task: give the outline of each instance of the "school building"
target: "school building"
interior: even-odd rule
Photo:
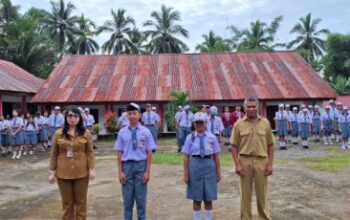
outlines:
[[[43,80],[36,77],[25,70],[10,62],[4,60],[0,60],[0,114],[2,114],[6,117],[7,116],[12,116],[12,109],[20,109],[23,113],[30,112],[35,112],[37,109],[37,107],[31,103],[31,99],[37,92],[39,88],[43,82]]]
[[[149,102],[155,106],[163,121],[163,133],[168,131],[164,116],[169,100],[168,94],[172,90],[185,91],[189,92],[191,100],[197,107],[203,104],[217,105],[221,114],[225,105],[232,106],[241,105],[246,96],[255,95],[260,99],[260,106],[261,114],[268,117],[271,121],[279,103],[288,103],[294,106],[302,104],[317,104],[321,105],[323,101],[336,98],[336,93],[297,52],[226,52],[224,53],[181,54],[133,55],[114,55],[66,56],[60,62],[32,100],[32,102],[43,107],[50,105],[59,105],[63,106],[73,104],[91,108],[93,113],[99,122],[102,134],[105,132],[103,128],[104,115],[110,110],[119,113],[121,108],[131,101],[143,105]]]

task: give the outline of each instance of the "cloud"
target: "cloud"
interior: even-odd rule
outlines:
[[[332,27],[332,31],[343,32],[349,31],[347,27],[348,16],[349,4],[348,0],[338,0],[337,4],[330,0],[310,0],[306,1],[300,0],[291,1],[283,0],[112,0],[70,0],[76,7],[75,15],[80,15],[83,13],[87,17],[95,21],[96,25],[101,25],[107,20],[111,19],[110,9],[116,10],[119,8],[123,8],[127,10],[127,14],[135,18],[138,27],[142,30],[142,26],[143,22],[150,18],[150,13],[155,10],[159,11],[162,4],[173,8],[181,13],[182,20],[178,23],[190,32],[190,39],[182,39],[193,51],[197,43],[202,41],[202,35],[208,33],[211,29],[217,34],[228,38],[231,34],[225,29],[228,25],[233,24],[241,28],[247,28],[250,22],[259,19],[269,24],[273,18],[279,15],[284,15],[284,19],[276,38],[286,41],[294,38],[288,33],[292,26],[297,22],[300,17],[312,12],[315,17],[319,17],[323,19],[320,25],[321,28],[328,27]],[[49,11],[51,11],[50,0],[13,0],[14,4],[20,4],[23,13],[32,6],[43,8]],[[96,39],[101,45],[108,40],[110,33],[104,33],[99,36]],[[66,4],[69,1],[65,0]]]

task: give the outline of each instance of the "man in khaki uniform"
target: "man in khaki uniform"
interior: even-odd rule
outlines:
[[[253,182],[254,182],[257,200],[257,206],[259,219],[271,219],[268,206],[267,197],[267,176],[272,175],[273,169],[274,145],[274,140],[271,127],[269,121],[258,114],[258,100],[254,97],[250,97],[245,100],[244,105],[246,113],[243,119],[235,123],[231,137],[232,151],[232,155],[235,165],[235,171],[240,177],[240,187],[241,209],[241,219],[246,220],[252,219],[251,204]]]

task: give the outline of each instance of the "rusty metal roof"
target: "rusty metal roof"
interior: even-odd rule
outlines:
[[[106,55],[84,56],[68,56],[63,58],[47,80],[41,87],[32,101],[38,103],[101,102],[159,101],[169,101],[168,94],[172,89],[189,92],[192,101],[235,100],[243,100],[246,96],[255,95],[260,99],[270,100],[291,99],[327,99],[336,97],[335,91],[295,52],[243,52],[241,53],[173,54],[143,55],[120,55],[116,56]]]
[[[36,77],[25,70],[10,62],[4,60],[0,60],[0,91],[6,91],[26,93],[36,93],[44,81],[43,80]]]

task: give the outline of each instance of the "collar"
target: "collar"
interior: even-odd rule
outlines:
[[[247,121],[248,121],[247,115],[246,115],[241,119]],[[261,115],[258,115],[257,118],[259,120],[263,119],[262,118]]]
[[[140,129],[140,123],[138,123],[138,124],[135,128],[135,130]],[[129,124],[128,128],[130,131],[134,131],[133,130]]]
[[[197,132],[196,130],[195,133],[195,137],[200,136]],[[206,130],[202,136],[206,136],[208,132]]]

